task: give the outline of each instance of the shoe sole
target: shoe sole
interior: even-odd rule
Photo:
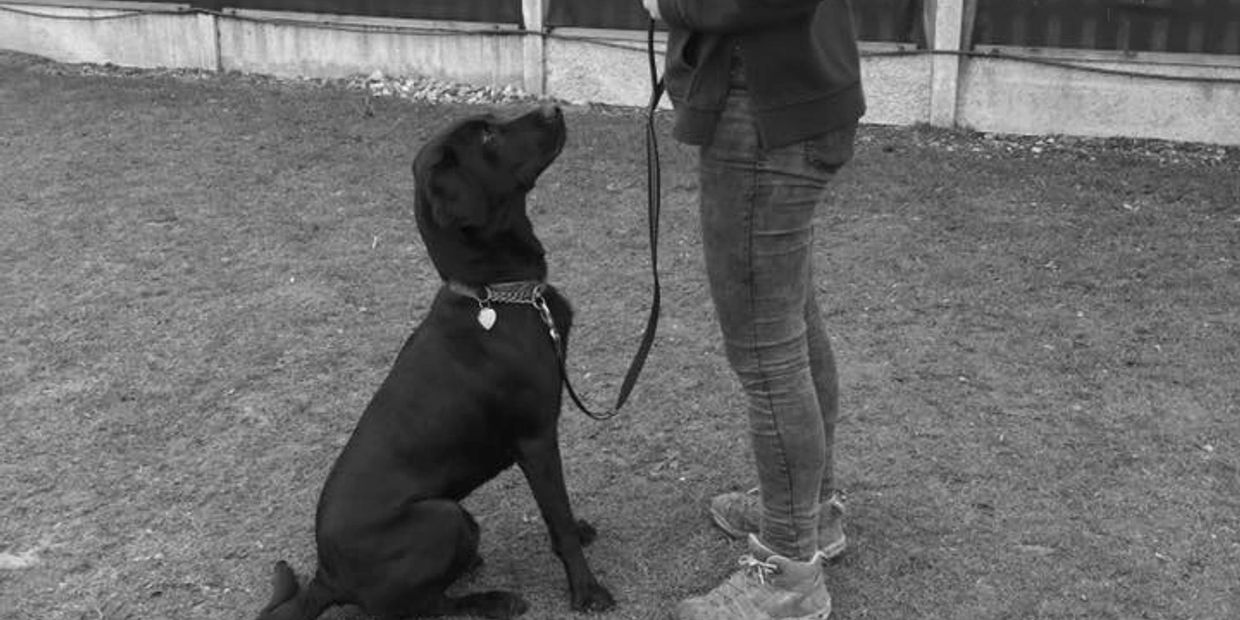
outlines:
[[[751,532],[738,530],[727,523],[726,519],[712,508],[709,510],[713,523],[721,530],[734,539],[741,539],[747,537]],[[841,555],[847,548],[847,540],[846,536],[841,536],[841,538],[824,547],[820,548],[820,552],[824,561],[831,560]]]

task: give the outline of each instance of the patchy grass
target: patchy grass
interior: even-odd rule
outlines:
[[[0,567],[0,619],[248,618],[267,600],[270,563],[287,557],[303,575],[312,568],[311,518],[321,481],[355,420],[437,285],[412,223],[410,160],[421,141],[444,122],[479,108],[378,99],[335,85],[171,72],[91,71],[0,53],[0,317],[0,416]],[[838,471],[849,498],[851,551],[828,570],[838,618],[1235,618],[1240,614],[1240,152],[1210,147],[1146,142],[1001,138],[930,130],[865,127],[856,162],[842,175],[820,221],[818,277],[841,365],[844,388]],[[588,555],[621,604],[606,620],[658,618],[676,599],[710,588],[731,570],[740,547],[708,527],[703,503],[720,490],[753,484],[740,398],[721,355],[700,265],[691,151],[665,143],[664,316],[658,344],[627,413],[603,425],[565,409],[565,459],[574,507],[603,533]],[[636,112],[572,108],[570,146],[538,187],[530,209],[551,256],[554,281],[574,299],[579,315],[571,364],[578,387],[598,401],[611,397],[642,327],[647,300],[642,117]],[[509,472],[468,500],[483,526],[485,566],[470,586],[519,589],[532,602],[531,618],[570,618],[562,573],[522,479]]]

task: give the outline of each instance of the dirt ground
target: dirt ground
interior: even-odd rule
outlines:
[[[481,108],[373,97],[341,84],[61,65],[0,53],[0,512],[0,620],[234,619],[252,617],[268,598],[270,564],[283,557],[304,574],[313,568],[312,517],[319,486],[360,411],[437,286],[412,222],[409,163],[420,142],[443,123]],[[817,280],[842,371],[844,416],[837,445],[840,484],[847,491],[849,552],[827,570],[837,618],[1170,618],[1227,620],[1240,612],[1240,150],[1135,141],[1010,137],[866,125],[857,153],[819,217]],[[709,527],[704,504],[713,493],[753,485],[741,399],[722,357],[704,282],[697,236],[693,152],[664,143],[663,316],[659,340],[627,413],[609,423],[594,423],[566,407],[562,424],[567,475],[575,509],[602,533],[587,555],[620,604],[598,620],[660,619],[679,598],[709,589],[732,570],[742,547]],[[573,299],[579,314],[570,369],[580,390],[599,402],[611,397],[637,341],[649,297],[645,234],[643,119],[637,111],[576,106],[568,111],[570,145],[536,190],[530,212],[550,254],[553,281]],[[484,569],[461,587],[518,589],[531,603],[530,618],[571,618],[564,579],[522,478],[510,471],[467,500],[483,527]],[[342,608],[328,618],[358,618]]]

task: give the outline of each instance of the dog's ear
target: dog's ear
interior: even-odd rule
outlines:
[[[423,172],[417,182],[424,184],[425,197],[429,202],[430,214],[436,223],[443,227],[460,228],[478,228],[486,225],[488,213],[487,197],[478,181],[471,179],[451,149],[444,148],[439,150],[434,161],[423,161],[421,166],[415,166],[415,171],[419,170]]]

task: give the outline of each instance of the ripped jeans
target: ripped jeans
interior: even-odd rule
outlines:
[[[838,406],[838,383],[834,357],[818,305],[813,271],[815,211],[824,201],[827,186],[837,170],[852,157],[855,124],[800,143],[768,150],[760,146],[745,87],[734,84],[712,143],[700,149],[700,216],[708,279],[729,362],[746,394],[752,443],[763,506],[759,539],[776,553],[799,561],[809,560],[819,548],[818,517],[820,501],[834,491],[833,444]]]

